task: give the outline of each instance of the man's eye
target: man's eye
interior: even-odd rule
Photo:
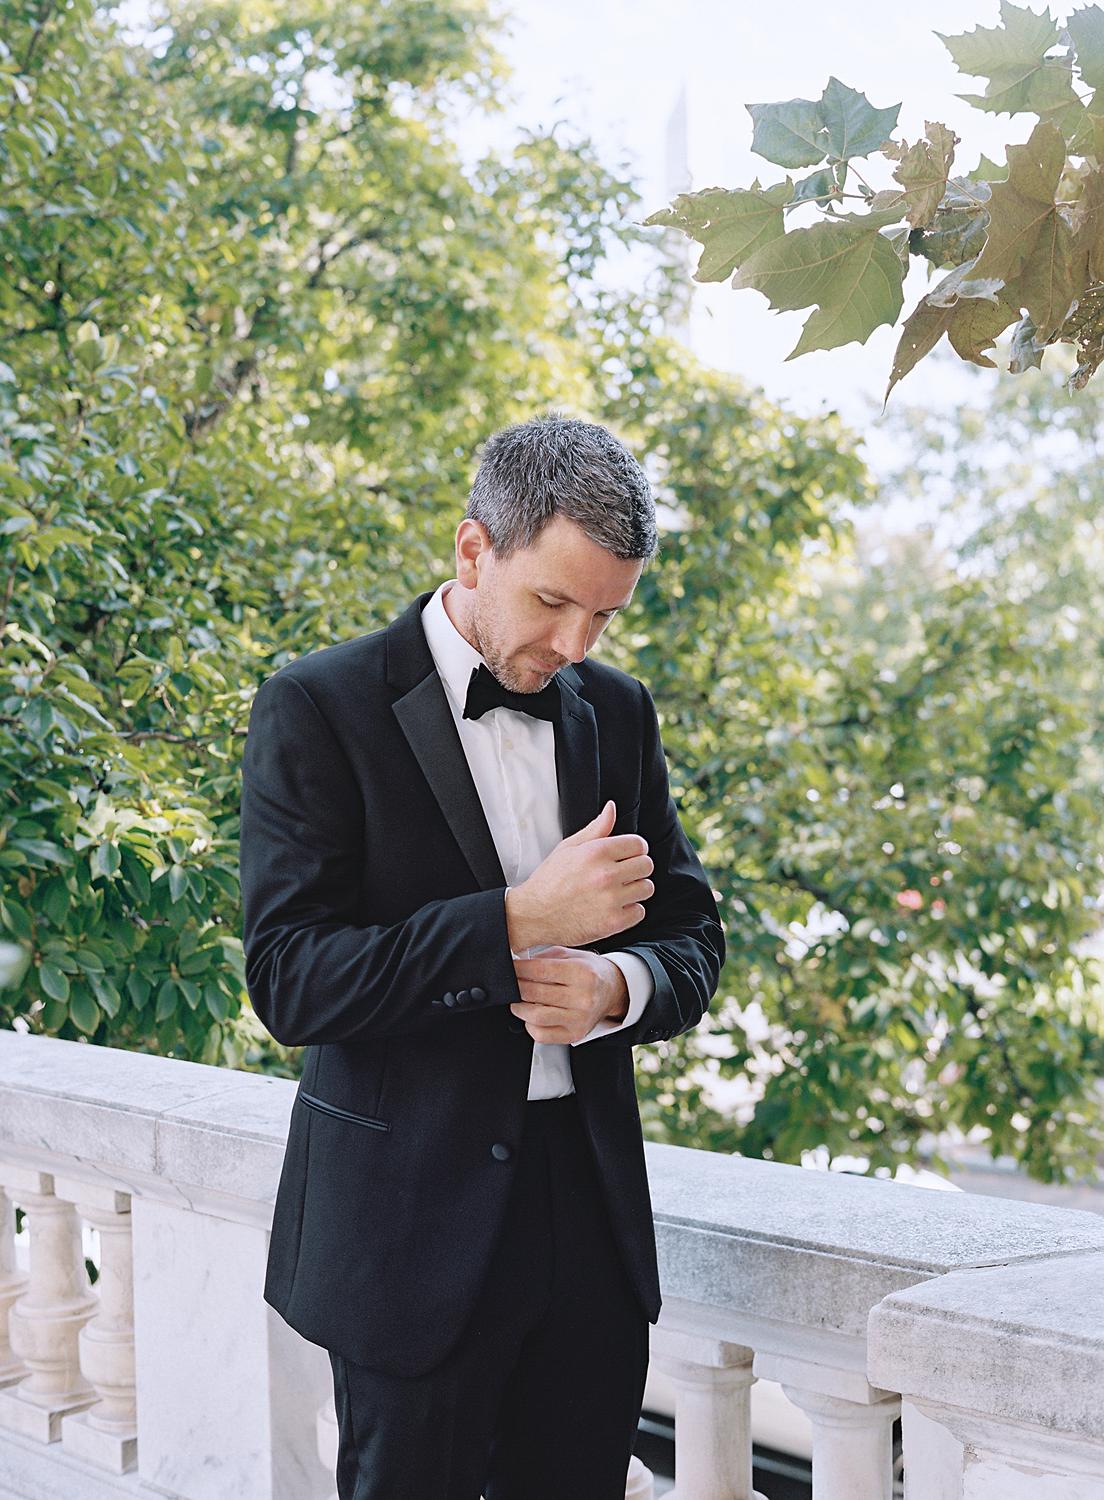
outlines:
[[[564,601],[549,601],[538,595],[539,601],[548,608],[555,609],[562,608]],[[600,617],[608,620],[613,618],[619,611],[615,609],[610,611],[600,612]]]

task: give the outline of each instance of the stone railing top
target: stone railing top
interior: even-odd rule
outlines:
[[[265,1207],[274,1200],[296,1085],[289,1080],[62,1039],[41,1037],[0,1029],[0,1145],[20,1149],[31,1163],[59,1156],[92,1175],[189,1201],[192,1188]]]
[[[913,1280],[961,1268],[1000,1264],[1026,1257],[1104,1247],[1104,1218],[1093,1213],[963,1192],[936,1191],[890,1180],[807,1168],[668,1145],[650,1145],[649,1176],[657,1222],[695,1228],[713,1235],[731,1236],[898,1267],[919,1273]]]
[[[1104,1253],[1082,1253],[957,1272],[889,1296],[872,1311],[869,1321],[869,1367],[872,1380],[906,1395],[971,1412],[1101,1440],[1104,1435]]]
[[[716,1312],[723,1309],[732,1338],[749,1317],[863,1340],[869,1311],[881,1298],[948,1272],[1104,1249],[1104,1218],[1094,1214],[965,1193],[933,1191],[895,1182],[650,1143],[646,1146],[664,1297],[697,1304],[719,1329]],[[159,1194],[230,1214],[265,1215],[274,1199],[296,1085],[294,1081],[0,1029],[0,1151],[49,1170],[62,1161],[68,1169],[142,1192]]]
[[[1070,1252],[1104,1250],[1104,1218],[1092,1213],[959,1192],[935,1191],[889,1180],[740,1158],[668,1145],[648,1144],[647,1153],[664,1297],[702,1309],[702,1325],[733,1341],[781,1351],[792,1345],[792,1331],[848,1341],[857,1362],[871,1309],[889,1294],[953,1271]],[[841,1363],[849,1356],[838,1346],[834,1358]]]

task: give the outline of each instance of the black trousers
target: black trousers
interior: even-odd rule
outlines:
[[[470,1321],[459,1342],[441,1364],[427,1374],[412,1378],[381,1374],[331,1352],[339,1433],[338,1500],[510,1500],[622,1500],[647,1376],[649,1324],[618,1254],[575,1094],[555,1099],[529,1101],[503,1230]]]

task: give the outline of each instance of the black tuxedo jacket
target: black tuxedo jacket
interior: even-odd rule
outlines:
[[[386,628],[320,649],[288,664],[263,681],[254,700],[243,758],[240,864],[247,988],[256,1012],[277,1041],[306,1047],[273,1216],[263,1297],[306,1339],[383,1372],[412,1377],[434,1368],[460,1337],[502,1222],[526,1108],[533,1042],[509,1006],[520,999],[505,920],[505,879],[420,618],[427,590]],[[640,831],[649,845],[655,888],[641,923],[587,947],[637,952],[654,975],[655,993],[634,1025],[570,1049],[575,1088],[624,1262],[650,1322],[661,1310],[655,1243],[631,1048],[688,1031],[700,1021],[716,989],[726,946],[710,884],[675,815],[652,697],[639,681],[611,666],[588,661],[557,673],[564,710],[554,743],[564,835],[591,821],[610,797],[617,802],[615,832]]]

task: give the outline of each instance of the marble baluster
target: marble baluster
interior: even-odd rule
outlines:
[[[38,1169],[0,1165],[0,1179],[25,1211],[29,1227],[30,1261],[27,1290],[12,1305],[9,1319],[11,1346],[30,1371],[21,1380],[0,1390],[0,1426],[47,1444],[58,1441],[62,1416],[83,1409],[99,1398],[81,1373],[78,1341],[81,1328],[95,1313],[98,1301],[90,1286],[84,1263],[80,1222],[71,1204],[54,1194],[53,1176]]]
[[[55,1178],[55,1193],[76,1205],[77,1212],[98,1232],[100,1244],[99,1276],[96,1285],[100,1310],[80,1329],[79,1346],[82,1373],[97,1393],[99,1400],[87,1410],[61,1418],[62,1444],[73,1455],[119,1475],[135,1468],[137,1444],[133,1299],[133,1249],[130,1195],[110,1187]]]
[[[892,1423],[900,1411],[900,1398],[890,1395],[867,1404],[783,1384],[787,1397],[809,1415],[813,1430],[813,1494],[816,1500],[855,1500],[856,1495],[868,1500],[892,1500]]]
[[[9,1316],[11,1307],[27,1288],[27,1278],[18,1271],[15,1254],[15,1205],[1,1186],[0,1189],[0,1388],[25,1377],[28,1369],[12,1350],[9,1335]]]
[[[651,1332],[651,1359],[675,1389],[675,1476],[677,1500],[764,1500],[752,1485],[752,1448],[750,1414],[750,1389],[755,1377],[752,1370],[753,1352],[750,1348],[705,1335],[664,1327],[661,1321]]]

